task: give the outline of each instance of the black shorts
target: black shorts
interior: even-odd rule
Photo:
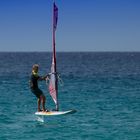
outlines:
[[[41,95],[43,95],[43,92],[38,88],[34,89],[31,89],[32,93],[38,98],[40,98]]]

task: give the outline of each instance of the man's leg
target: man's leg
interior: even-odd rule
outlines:
[[[40,99],[39,97],[37,101],[38,107],[38,112],[40,112],[41,111],[40,106],[41,100],[41,96]]]
[[[43,111],[46,111],[45,106],[46,98],[43,94],[41,98],[42,98],[42,105]]]

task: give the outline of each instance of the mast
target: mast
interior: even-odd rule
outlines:
[[[55,42],[55,34],[57,22],[57,15],[58,13],[57,12],[58,10],[55,4],[55,1],[53,4],[53,20],[52,25],[53,23],[52,28],[52,33],[53,31],[52,36],[53,34],[52,39],[53,53],[54,62],[55,66],[54,64],[55,71],[56,73],[56,55]]]
[[[56,110],[59,110],[58,101],[58,80],[57,73],[57,69],[56,64],[57,66],[56,59],[56,55],[55,40],[55,34],[57,23],[58,13],[58,9],[56,5],[55,4],[55,0],[53,3],[53,38],[52,36],[53,40],[53,55],[54,69],[55,83],[56,97]]]
[[[49,87],[50,95],[52,96],[53,100],[54,101],[56,106],[56,110],[59,110],[58,101],[58,78],[57,73],[56,60],[56,56],[55,41],[55,33],[57,24],[58,14],[58,9],[54,1],[53,6],[53,12],[52,27],[52,60],[51,71],[49,83]]]

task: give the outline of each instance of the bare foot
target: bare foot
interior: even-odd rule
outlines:
[[[44,112],[50,112],[46,109],[44,110],[42,111]]]

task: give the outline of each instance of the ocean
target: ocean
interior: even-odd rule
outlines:
[[[59,116],[45,117],[45,122],[39,122],[34,114],[37,109],[37,101],[35,96],[30,92],[29,85],[29,81],[32,65],[36,63],[40,65],[39,74],[44,75],[50,72],[51,60],[51,53],[44,52],[25,53],[17,52],[1,52],[0,55],[0,140],[140,140],[140,53],[132,52],[68,52],[70,53],[62,52],[57,53],[57,69],[61,76],[63,83],[59,84],[59,100],[60,110],[65,110],[74,109],[78,111],[74,114],[70,114],[65,116]],[[54,104],[49,94],[45,81],[39,82],[39,86],[43,91],[47,99],[46,105],[49,110],[55,108]]]

